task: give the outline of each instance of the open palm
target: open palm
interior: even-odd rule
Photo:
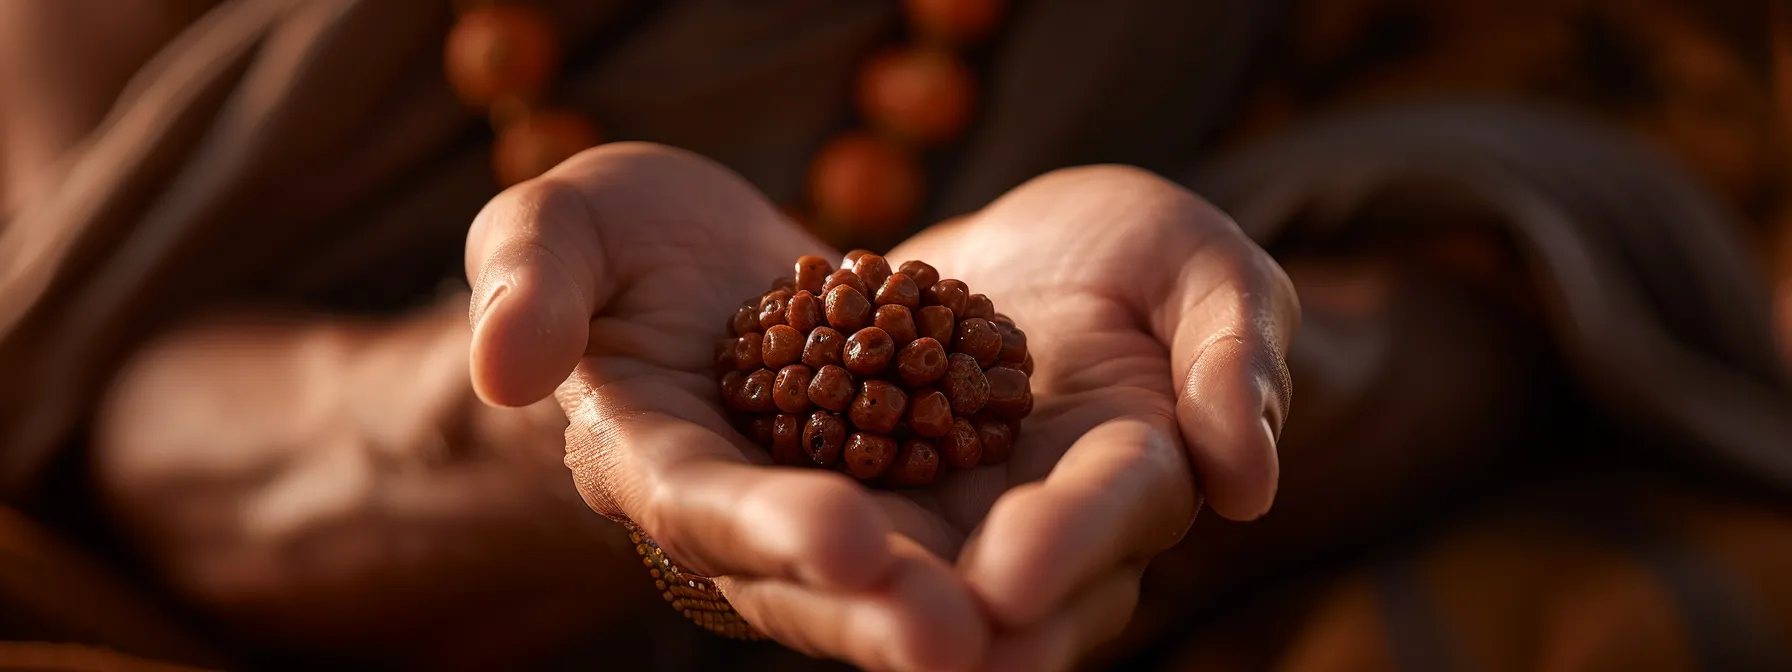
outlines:
[[[565,460],[587,505],[603,515],[632,521],[654,536],[670,557],[699,574],[718,577],[734,606],[762,632],[802,651],[849,660],[864,667],[901,669],[963,667],[980,657],[988,629],[967,589],[947,563],[896,532],[885,508],[865,490],[838,473],[769,466],[770,458],[731,426],[716,393],[712,349],[725,319],[744,298],[790,270],[799,255],[838,256],[785,219],[746,183],[715,164],[687,153],[643,144],[616,144],[586,152],[539,179],[505,192],[482,212],[469,233],[467,263],[474,284],[471,371],[476,391],[490,403],[515,406],[556,394],[569,420]]]
[[[647,145],[619,144],[593,150],[495,200],[478,219],[468,240],[468,272],[475,280],[472,372],[476,391],[493,404],[524,405],[555,391],[569,419],[566,462],[588,504],[601,514],[635,521],[683,564],[719,580],[737,609],[762,631],[795,648],[876,668],[959,667],[989,660],[1020,666],[1059,665],[1124,621],[1136,596],[1137,567],[1180,537],[1199,506],[1189,455],[1221,514],[1249,518],[1268,506],[1275,478],[1273,435],[1286,405],[1286,378],[1279,361],[1293,310],[1285,278],[1226,221],[1187,193],[1135,170],[1094,168],[1042,177],[965,221],[935,229],[891,251],[890,260],[924,259],[990,297],[1027,332],[1035,361],[1035,406],[1011,461],[949,475],[930,489],[873,494],[836,473],[771,467],[769,457],[732,427],[714,389],[712,349],[724,316],[804,254],[840,257],[789,223],[737,176],[689,154]]]
[[[890,252],[893,259],[922,258],[988,296],[1028,334],[1035,410],[1026,421],[1010,462],[951,475],[917,501],[969,539],[957,562],[1004,635],[997,638],[990,658],[1001,666],[1030,670],[1062,666],[1123,627],[1136,601],[1138,577],[1148,559],[1179,541],[1205,496],[1223,516],[1251,519],[1269,509],[1278,475],[1274,444],[1289,404],[1290,384],[1282,359],[1298,322],[1298,305],[1280,269],[1220,212],[1178,186],[1139,170],[1110,166],[1062,170],[1028,182],[974,215],[929,229]]]

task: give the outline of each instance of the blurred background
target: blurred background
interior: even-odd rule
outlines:
[[[1136,164],[1182,183],[1223,209],[1286,267],[1302,299],[1304,327],[1291,355],[1297,398],[1281,447],[1284,480],[1275,514],[1249,525],[1203,516],[1182,546],[1156,560],[1128,634],[1088,662],[1092,669],[1792,669],[1792,87],[1792,6],[1777,0],[517,0],[0,0],[0,625],[0,664],[27,669],[616,667],[789,669],[810,663],[769,646],[715,642],[665,609],[616,530],[584,508],[559,463],[558,409],[487,410],[465,384],[463,242],[473,215],[498,192],[598,143],[639,139],[693,150],[736,171],[836,249],[884,249],[929,224],[973,212],[1023,181],[1057,168],[1098,163]],[[344,426],[386,440],[337,440]]]

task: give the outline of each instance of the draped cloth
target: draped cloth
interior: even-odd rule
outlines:
[[[930,218],[964,214],[1041,171],[1104,161],[1139,165],[1187,181],[1271,249],[1296,226],[1350,229],[1365,211],[1395,200],[1413,217],[1491,216],[1520,247],[1560,355],[1606,416],[1643,439],[1635,452],[1613,452],[1792,495],[1792,384],[1771,343],[1766,294],[1739,239],[1737,218],[1666,157],[1568,112],[1512,103],[1456,102],[1369,109],[1314,125],[1221,160],[1207,156],[1286,17],[1283,1],[1018,1],[1000,40],[974,57],[986,80],[978,118],[961,146],[931,159]],[[446,0],[226,0],[171,42],[135,77],[110,116],[60,168],[60,185],[0,226],[0,499],[15,504],[40,494],[55,457],[77,450],[110,374],[146,337],[188,314],[234,303],[383,312],[425,299],[444,278],[457,277],[465,227],[497,189],[489,176],[489,128],[454,99],[440,71],[442,38],[452,19]],[[846,121],[853,66],[884,43],[899,26],[898,2],[791,0],[761,3],[564,1],[552,4],[571,57],[556,98],[596,119],[608,138],[652,140],[692,149],[730,166],[780,202],[800,196],[808,155]]]
[[[1203,170],[1193,181],[1198,190],[1228,212],[1257,240],[1272,244],[1294,222],[1317,227],[1345,227],[1394,200],[1406,219],[1444,223],[1466,219],[1494,221],[1518,244],[1536,291],[1545,301],[1549,329],[1562,358],[1598,406],[1653,448],[1667,450],[1665,466],[1688,468],[1780,493],[1792,493],[1792,381],[1773,341],[1769,295],[1737,232],[1744,226],[1667,157],[1566,111],[1488,101],[1449,101],[1393,106],[1321,122]]]
[[[441,42],[452,17],[446,0],[226,0],[168,45],[133,79],[111,115],[64,167],[59,188],[24,207],[0,232],[0,454],[0,495],[13,502],[31,493],[53,455],[75,441],[106,379],[127,353],[158,327],[189,311],[229,301],[278,302],[345,310],[390,309],[456,274],[466,223],[497,190],[489,176],[486,125],[454,100],[441,72]],[[696,150],[736,169],[780,202],[799,197],[807,158],[846,117],[851,73],[898,27],[898,3],[813,0],[743,3],[550,2],[571,54],[558,97],[599,121],[609,139],[647,139]],[[1019,3],[1004,40],[982,57],[995,77],[984,94],[984,118],[936,174],[931,209],[935,216],[967,212],[1033,175],[1060,166],[1111,160],[1167,170],[1183,162],[1222,120],[1279,10],[1275,2],[1192,3],[1141,1],[1093,6],[1069,0]]]

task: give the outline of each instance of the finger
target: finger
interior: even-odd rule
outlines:
[[[874,492],[873,497],[891,524],[892,530],[939,557],[948,559],[957,558],[966,536],[938,513],[939,507],[931,499],[931,493],[921,492],[901,494],[893,492]],[[926,500],[929,505],[925,505],[919,500]]]
[[[810,470],[767,468],[746,464],[725,423],[706,402],[661,379],[620,376],[600,390],[589,386],[583,369],[560,395],[570,420],[565,461],[588,504],[601,513],[626,516],[651,535],[674,561],[704,576],[737,575],[778,578],[837,589],[860,589],[886,581],[894,562],[884,542],[891,525],[867,492],[840,474]]]
[[[1073,669],[1083,657],[1100,645],[1112,640],[1123,632],[1137,606],[1142,568],[1136,565],[1108,572],[1076,595],[1065,608],[1055,613],[1045,623],[1014,633],[999,635],[990,643],[983,668],[993,672]]]
[[[988,270],[1024,263],[1023,255],[1076,256],[1083,262],[1027,276],[1027,283],[1006,294],[1017,312],[1061,302],[1067,292],[1117,297],[1169,351],[1178,398],[1177,418],[1209,504],[1227,518],[1248,519],[1262,515],[1273,501],[1279,472],[1274,441],[1286,416],[1291,391],[1283,358],[1299,324],[1299,308],[1291,285],[1279,267],[1222,212],[1180,186],[1143,170],[1118,166],[1093,166],[1053,171],[1009,192],[978,216],[978,224],[947,250],[940,250],[942,270],[961,262]],[[918,246],[931,253],[926,244],[946,245],[942,237],[924,234]],[[971,277],[977,286],[1001,285],[1001,276]],[[975,257],[976,264],[953,258],[952,248]],[[1035,345],[1050,348],[1049,334],[1041,334]],[[1033,243],[1034,247],[1001,242],[1014,240]],[[1053,365],[1041,359],[1042,374]]]
[[[1217,229],[1196,252],[1182,260],[1180,277],[1159,305],[1165,306],[1153,328],[1170,348],[1178,396],[1176,416],[1207,502],[1221,515],[1236,520],[1252,520],[1266,513],[1274,501],[1279,472],[1276,444],[1291,401],[1292,385],[1284,357],[1299,325],[1299,307],[1292,285],[1280,267],[1216,210],[1209,215],[1222,221],[1207,224]]]
[[[1045,620],[1071,596],[1118,565],[1147,559],[1177,543],[1193,521],[1200,503],[1184,456],[1167,420],[1122,417],[1099,426],[1080,437],[1043,481],[1017,487],[1000,497],[968,544],[958,564],[970,585],[995,620],[1006,628],[1027,628]]]
[[[890,583],[874,590],[854,593],[827,592],[781,580],[728,577],[717,582],[737,612],[762,633],[786,645],[815,657],[841,658],[857,666],[875,670],[926,670],[965,669],[982,658],[989,631],[977,610],[976,604],[949,566],[930,553],[898,535],[890,535],[890,546],[898,561]]]
[[[570,372],[585,349],[590,317],[609,298],[610,282],[596,223],[592,222],[577,190],[558,182],[540,181],[514,187],[493,200],[478,216],[469,235],[469,274],[473,289],[470,318],[474,328],[470,362],[473,387],[482,399],[495,405],[522,406],[547,396]]]
[[[804,254],[827,254],[825,246],[783,218],[750,184],[714,162],[689,152],[643,143],[613,143],[588,150],[534,180],[513,187],[488,204],[469,230],[465,261],[473,292],[470,312],[475,332],[471,358],[474,389],[490,404],[520,406],[544,398],[567,376],[586,348],[590,320],[613,301],[634,305],[618,288],[651,288],[676,285],[702,290],[678,298],[681,316],[714,315],[694,327],[685,319],[677,327],[710,331],[720,325],[739,298],[751,294],[778,275],[790,273],[792,261]]]

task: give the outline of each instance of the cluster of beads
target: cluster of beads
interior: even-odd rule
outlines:
[[[855,251],[837,271],[822,257],[805,256],[796,262],[794,277],[778,279],[766,293],[744,303],[725,324],[730,337],[717,344],[715,362],[722,398],[736,413],[739,427],[783,465],[838,469],[866,482],[900,487],[927,486],[943,471],[1006,461],[1021,420],[1033,410],[1030,380],[1032,362],[1025,335],[984,296],[957,279],[942,279],[932,265],[910,260],[894,270],[882,256]]]

